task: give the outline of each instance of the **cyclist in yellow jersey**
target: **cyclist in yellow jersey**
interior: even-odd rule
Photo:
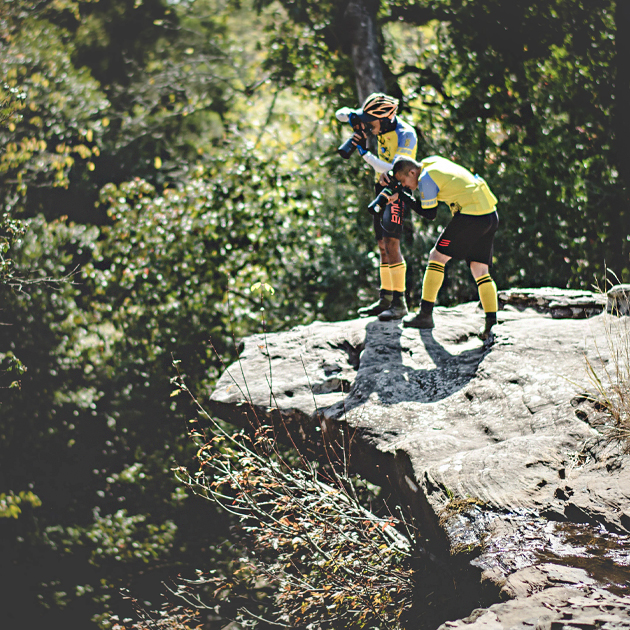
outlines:
[[[383,181],[379,181],[380,176],[391,169],[394,159],[398,157],[415,158],[417,149],[417,136],[413,127],[396,116],[399,100],[381,93],[373,93],[365,101],[359,111],[341,107],[336,113],[337,120],[348,123],[352,114],[357,114],[363,127],[355,131],[353,141],[360,155],[375,170],[375,186],[377,196],[383,188]],[[400,200],[387,205],[383,213],[373,215],[373,225],[380,255],[380,286],[379,301],[358,310],[359,315],[364,316],[378,315],[382,321],[400,319],[408,313],[405,297],[406,283],[406,264],[400,249],[400,239],[402,234],[405,206]],[[377,155],[373,154],[365,148],[368,134],[377,137]]]
[[[483,179],[457,164],[441,156],[430,156],[418,162],[409,158],[397,158],[393,167],[393,175],[404,187],[420,192],[420,202],[406,192],[390,197],[391,202],[398,196],[410,207],[416,211],[425,211],[436,208],[439,201],[447,202],[452,214],[452,219],[439,237],[431,252],[423,280],[420,312],[403,320],[403,326],[425,329],[434,327],[432,311],[443,280],[445,265],[451,258],[466,260],[477,285],[480,299],[485,315],[485,325],[479,336],[484,340],[492,340],[492,326],[496,323],[498,306],[497,289],[489,271],[492,264],[493,244],[499,221],[496,209],[497,199]]]

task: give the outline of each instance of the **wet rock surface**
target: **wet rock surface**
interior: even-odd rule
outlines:
[[[225,371],[210,398],[209,412],[242,427],[252,422],[272,422],[305,444],[346,436],[352,465],[373,482],[393,487],[401,504],[408,507],[433,550],[452,565],[455,590],[470,595],[463,605],[445,613],[443,628],[630,628],[630,458],[619,444],[606,439],[605,418],[583,394],[590,386],[586,368],[587,360],[596,370],[613,369],[608,340],[629,332],[628,318],[606,314],[607,296],[554,289],[503,291],[494,344],[485,346],[476,336],[484,315],[475,303],[435,310],[435,330],[423,332],[370,318],[300,327],[281,333],[247,338],[239,361]]]

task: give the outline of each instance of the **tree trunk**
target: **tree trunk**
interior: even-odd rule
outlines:
[[[356,75],[356,82],[359,101],[363,102],[368,95],[374,92],[384,92],[386,88],[383,69],[383,64],[376,24],[376,12],[378,8],[378,2],[373,0],[350,0],[344,14],[344,21],[347,28],[347,40]]]
[[[618,219],[619,252],[611,252],[618,271],[628,268],[628,242],[625,238],[630,228],[630,118],[628,114],[630,110],[630,39],[628,35],[630,27],[630,0],[616,0],[615,21],[616,33],[615,40],[616,62],[615,103],[613,117],[613,122],[615,135],[614,158],[622,188],[621,203],[617,209]]]

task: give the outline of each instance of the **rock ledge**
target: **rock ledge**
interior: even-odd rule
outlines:
[[[280,333],[246,338],[239,362],[225,371],[210,398],[209,411],[227,421],[246,427],[254,415],[270,423],[280,412],[284,429],[293,432],[307,446],[344,431],[352,435],[351,465],[380,486],[390,481],[401,504],[408,508],[437,555],[452,566],[456,602],[444,615],[442,628],[508,629],[515,628],[630,628],[630,460],[621,447],[604,438],[601,416],[583,395],[589,386],[585,358],[597,369],[611,367],[609,336],[628,334],[628,317],[615,317],[606,312],[607,296],[548,288],[499,292],[502,305],[494,344],[487,348],[475,335],[484,318],[476,303],[436,309],[434,331],[406,329],[396,322],[383,323],[373,318],[331,323],[318,322]],[[488,605],[470,613],[478,600]],[[451,510],[457,504],[467,509]]]

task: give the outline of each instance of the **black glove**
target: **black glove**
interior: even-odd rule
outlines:
[[[352,138],[352,143],[356,146],[359,151],[360,155],[363,155],[367,149],[367,137],[363,128],[354,128],[354,134]]]
[[[425,219],[432,220],[436,218],[437,214],[437,206],[433,208],[427,209],[422,208],[421,203],[411,194],[404,189],[403,188],[399,195],[402,201],[416,213]]]

